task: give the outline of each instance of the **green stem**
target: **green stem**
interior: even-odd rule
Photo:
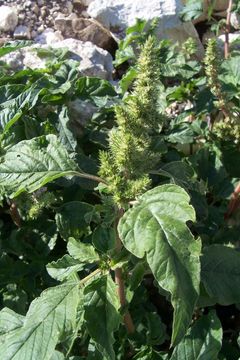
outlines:
[[[80,286],[83,286],[84,285],[90,280],[94,277],[102,272],[101,269],[97,268],[99,269],[97,269],[91,273],[81,280],[80,281]]]

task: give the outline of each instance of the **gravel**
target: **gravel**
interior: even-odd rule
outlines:
[[[0,0],[0,6],[7,6],[14,7],[17,13],[18,17],[18,26],[25,26],[29,29],[25,32],[30,35],[32,39],[37,36],[41,34],[45,29],[50,28],[55,29],[55,20],[60,14],[66,16],[73,14],[80,16],[81,12],[86,9],[79,1],[75,0]],[[7,29],[6,31],[2,30],[0,33],[0,37],[12,38],[16,38],[14,35],[14,31]]]

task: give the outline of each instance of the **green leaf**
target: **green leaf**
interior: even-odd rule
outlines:
[[[114,341],[113,333],[118,329],[120,322],[120,316],[119,312],[120,304],[117,295],[116,286],[109,274],[100,278],[95,280],[84,288],[84,305],[85,311],[84,316],[87,328],[90,335],[96,344],[98,349],[107,360],[115,360],[115,355],[113,347]]]
[[[0,57],[1,57],[7,54],[15,51],[24,47],[28,46],[32,44],[32,42],[23,40],[21,41],[12,41],[8,43],[7,43],[0,47]]]
[[[240,56],[234,56],[229,59],[225,60],[222,65],[224,72],[223,76],[220,77],[222,81],[223,81],[226,83],[232,83],[237,86],[240,84]]]
[[[228,305],[240,302],[240,255],[239,251],[229,247],[222,245],[216,245],[218,244],[207,247],[204,248],[202,257],[201,258],[201,278],[203,282],[205,288],[210,297],[215,299],[216,302],[222,305]]]
[[[58,229],[63,239],[68,240],[69,237],[80,238],[84,234],[88,234],[88,229],[89,225],[86,220],[85,215],[93,211],[93,206],[89,204],[78,201],[72,201],[62,205],[57,211],[56,216],[56,221]]]
[[[70,123],[68,108],[64,106],[63,106],[61,111],[59,114],[59,122],[58,126],[59,134],[59,139],[61,143],[65,146],[67,150],[71,151],[75,151],[77,146],[77,142],[75,138],[73,133],[69,127],[69,123]]]
[[[91,263],[98,261],[99,261],[99,257],[93,246],[90,244],[86,244],[79,241],[76,241],[74,238],[70,237],[68,242],[67,247],[69,253],[73,258],[78,260],[82,262]]]
[[[52,354],[51,360],[66,360],[65,356],[63,354],[58,351],[54,351],[53,356]]]
[[[222,336],[222,330],[221,323],[213,310],[208,315],[204,315],[198,320],[197,320],[193,326],[188,332],[182,341],[178,345],[174,350],[170,360],[217,360],[217,355],[221,348]]]
[[[8,308],[3,308],[0,313],[0,338],[7,333],[11,333],[10,332],[22,327],[24,323],[24,316],[20,315],[16,313],[12,310]]]
[[[83,264],[79,262],[80,261],[74,259],[70,256],[66,254],[61,258],[48,264],[47,265],[46,267],[48,272],[50,276],[57,280],[61,281],[67,278],[73,273],[74,273],[83,269]]]
[[[38,83],[36,83],[29,88],[24,91],[20,91],[16,97],[8,99],[4,102],[0,104],[3,109],[0,113],[0,126],[5,134],[16,122],[21,116],[23,112],[25,107],[26,107],[30,110],[36,105],[37,101],[42,90]]]
[[[123,76],[119,82],[120,87],[122,91],[122,94],[124,94],[128,89],[133,82],[137,76],[137,70],[136,68],[132,66],[128,70]]]
[[[143,347],[141,351],[136,354],[133,358],[133,360],[167,360],[168,356],[166,353],[158,352],[146,346],[144,347]],[[181,360],[180,358],[179,360]]]
[[[115,90],[114,89],[114,88],[108,81],[94,77],[90,77],[86,76],[87,77],[81,77],[77,82],[77,95],[83,99],[90,99],[94,100],[95,97],[113,96],[117,95]]]
[[[112,249],[116,246],[116,236],[115,232],[113,228],[102,226],[104,225],[100,225],[94,230],[92,240],[94,245],[96,249],[104,253]]]
[[[169,178],[175,183],[180,186],[185,188],[186,189],[192,189],[195,187],[193,186],[194,180],[194,174],[195,176],[194,170],[190,165],[185,162],[181,161],[172,161],[162,166],[156,173]]]
[[[200,263],[199,259],[200,251],[200,242],[195,240],[185,223],[190,220],[194,222],[195,216],[194,209],[189,204],[189,196],[183,189],[175,185],[163,185],[146,192],[139,200],[137,205],[127,211],[120,221],[118,229],[120,236],[125,247],[137,257],[142,258],[145,256],[154,276],[162,288],[171,293],[171,301],[174,308],[174,314],[172,340],[172,344],[176,345],[185,334],[190,323],[195,304],[197,300],[199,292],[200,272]]]
[[[24,320],[23,326],[15,328],[0,335],[0,353],[4,360],[31,360],[35,359],[42,360],[49,360],[54,353],[54,350],[60,338],[73,331],[75,325],[78,300],[78,283],[66,283],[64,284],[44,291],[41,296],[33,301]],[[6,316],[6,310],[0,311],[0,320]]]
[[[203,12],[203,1],[201,0],[188,0],[186,4],[181,12],[181,17],[183,21],[191,21],[201,16]]]
[[[48,135],[28,140],[24,140],[13,146],[8,150],[0,166],[0,186],[2,186],[10,193],[11,197],[14,197],[25,191],[33,192],[48,183],[62,176],[73,175],[76,173],[77,167],[73,160],[71,160],[66,150],[57,139],[55,135]]]

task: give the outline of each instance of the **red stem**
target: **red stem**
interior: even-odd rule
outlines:
[[[21,227],[21,220],[18,210],[16,203],[13,201],[10,206],[10,214],[13,221],[17,227]]]
[[[115,268],[115,282],[118,287],[117,286],[117,291],[121,307],[124,308],[127,304],[126,300],[124,284],[122,270],[121,268],[117,268],[116,270]],[[124,323],[127,330],[129,334],[131,334],[135,332],[135,327],[133,323],[132,318],[128,310],[125,312],[124,319]],[[116,249],[119,253],[121,251],[122,245],[121,240],[118,233],[117,227],[120,219],[123,216],[124,210],[120,208],[118,217],[116,221],[115,227],[116,231]]]
[[[231,0],[229,0],[229,3],[227,11],[226,25],[225,32],[225,38],[224,49],[224,53],[225,59],[227,59],[229,55],[229,42],[230,24],[230,20],[231,12],[233,1]]]
[[[224,216],[226,220],[230,218],[231,216],[237,209],[240,205],[240,182],[235,189],[231,197],[228,207],[227,211]]]

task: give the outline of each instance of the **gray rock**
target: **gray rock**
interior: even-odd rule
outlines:
[[[89,6],[92,1],[93,3],[93,0],[79,0],[80,3],[85,6]]]
[[[84,42],[74,39],[66,39],[61,41],[52,43],[51,47],[59,49],[62,48],[68,48],[70,52],[70,58],[79,61],[79,71],[87,76],[96,76],[105,79],[112,80],[112,74],[113,68],[111,55],[106,51],[89,42]],[[15,70],[19,70],[25,68],[30,68],[34,69],[39,68],[44,68],[46,64],[47,59],[38,57],[36,50],[38,48],[42,48],[46,49],[50,46],[46,45],[37,44],[24,48],[12,53],[8,54],[0,59],[4,61]]]
[[[97,107],[87,100],[76,99],[76,100],[68,102],[67,106],[68,106],[71,122],[71,124],[75,132],[80,136],[84,127],[91,119],[93,115],[97,110]]]
[[[239,14],[235,12],[234,12],[232,13],[231,14],[230,21],[232,26],[233,26],[234,29],[239,30],[240,28],[240,14]]]
[[[77,38],[82,41],[90,41],[97,46],[106,50],[113,54],[117,48],[117,44],[112,35],[110,31],[106,29],[98,22],[96,20],[83,18],[77,18],[72,20],[72,28]]]
[[[230,33],[229,36],[229,42],[230,48],[231,50],[235,49],[239,50],[240,48],[240,32],[235,32],[237,33]],[[224,33],[223,35],[218,36],[217,40],[218,42],[219,47],[223,52],[224,47],[225,37]]]
[[[11,31],[13,31],[17,25],[18,21],[18,18],[16,10],[12,7],[7,6],[3,5],[4,6],[0,6],[0,31],[6,32]]]
[[[16,39],[31,39],[31,33],[30,29],[26,26],[22,25],[20,25],[16,27],[14,31],[13,37]]]
[[[137,18],[147,20],[147,22],[151,22],[155,17],[159,18],[159,25],[157,30],[157,34],[160,39],[167,38],[177,41],[181,44],[190,37],[194,38],[197,43],[199,50],[199,55],[203,55],[203,48],[194,25],[190,22],[182,23],[179,16],[183,6],[182,0],[139,0],[135,1],[131,0],[93,0],[90,4],[87,11],[90,16],[103,24],[103,26],[115,33],[125,30],[126,28],[135,24]]]
[[[61,32],[57,31],[52,30],[54,29],[48,28],[47,28],[39,35],[35,38],[35,40],[37,43],[51,45],[57,42],[64,40],[63,35],[62,37]]]

